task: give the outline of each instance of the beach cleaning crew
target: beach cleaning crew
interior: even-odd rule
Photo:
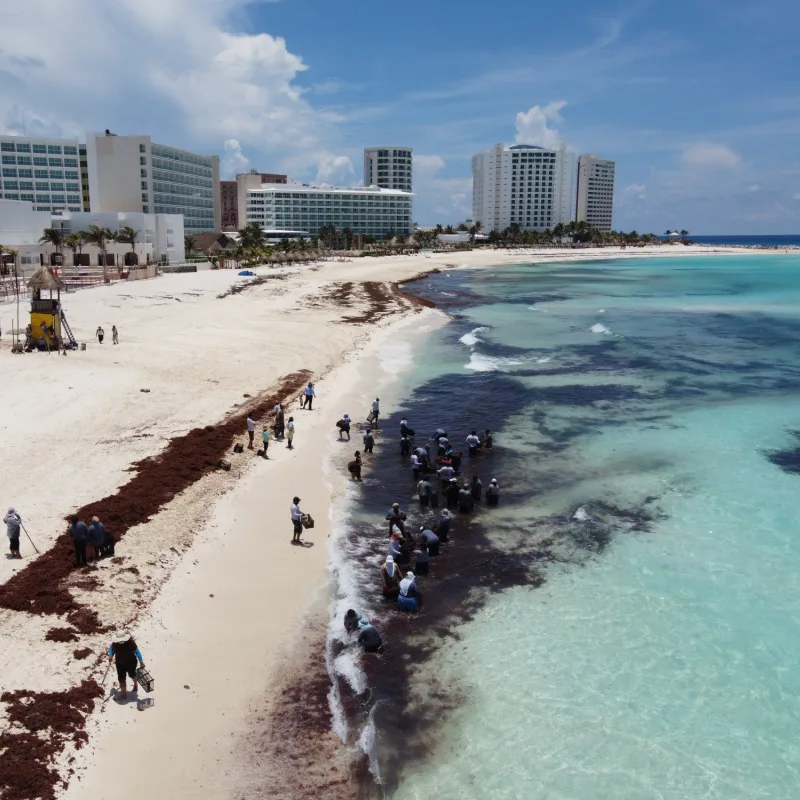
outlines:
[[[420,611],[422,598],[415,581],[415,577],[414,573],[409,571],[404,579],[400,582],[397,603],[399,608],[405,611],[416,612]]]
[[[394,503],[384,519],[389,520],[389,535],[391,536],[394,527],[397,527],[401,534],[405,535],[404,522],[406,519],[406,515],[400,508],[399,503]]]
[[[249,415],[247,416],[246,423],[249,440],[248,448],[253,450],[254,444],[254,436],[256,424],[255,420]]]
[[[440,545],[440,538],[431,529],[421,525],[420,530],[420,539],[425,545],[430,555],[435,557],[439,555]]]
[[[112,325],[112,341],[113,345],[118,345],[119,343],[118,330],[116,326],[117,325]]]
[[[462,513],[471,513],[474,509],[475,502],[471,493],[469,485],[465,484],[459,491],[458,496],[458,510]]]
[[[371,405],[371,410],[375,427],[379,427],[380,405],[379,398],[376,398]]]
[[[420,475],[420,463],[419,458],[416,452],[411,454],[411,463],[412,475],[415,481],[419,479]]]
[[[345,629],[349,634],[357,630],[360,616],[354,609],[348,609],[344,618],[344,625]]]
[[[410,438],[407,434],[402,434],[400,441],[400,451],[402,456],[408,456],[410,452],[412,443]]]
[[[136,677],[137,664],[144,668],[142,655],[130,633],[124,632],[109,646],[109,659],[114,658],[120,690],[119,700],[123,701],[127,700],[127,691],[126,678],[130,677],[133,681],[132,692],[136,692],[138,688]]]
[[[405,416],[400,420],[400,432],[402,438],[404,436],[413,437],[415,434],[414,430],[409,427],[408,422]]]
[[[431,499],[432,487],[429,481],[424,477],[417,483],[417,489],[419,501],[422,507],[428,507]]]
[[[295,425],[294,418],[290,416],[286,426],[287,449],[293,449],[293,442],[295,430]]]
[[[469,436],[465,440],[468,446],[468,453],[470,457],[474,457],[477,455],[478,449],[480,445],[480,440],[475,430],[473,430]]]
[[[375,442],[373,434],[371,428],[367,428],[363,436],[364,448],[364,452],[372,454]]]
[[[274,431],[276,439],[280,440],[284,438],[285,430],[285,414],[282,405],[278,404],[278,411],[275,416],[275,420]]]
[[[268,460],[268,448],[271,435],[268,428],[266,426],[263,428],[262,435],[263,458]]]
[[[440,519],[435,527],[435,531],[441,541],[448,541],[451,521],[450,511],[446,508],[442,510]]]
[[[74,514],[71,517],[71,523],[69,527],[69,534],[75,549],[75,567],[85,566],[87,563],[86,549],[89,535],[87,526],[83,521],[79,520],[78,515]]]
[[[292,543],[298,543],[302,540],[300,538],[303,530],[302,523],[302,512],[299,506],[301,499],[296,496],[293,499],[290,509],[291,518],[293,526],[293,534]]]
[[[420,541],[418,547],[412,552],[415,557],[414,572],[417,576],[427,575],[429,571],[429,553],[424,541]]]
[[[96,331],[96,336],[98,340],[98,341],[101,345],[103,343],[104,335],[104,331],[102,327],[100,326],[99,325]]]
[[[103,555],[107,536],[107,533],[103,524],[96,515],[94,516],[88,529],[88,541],[94,551],[94,560],[98,562]]]
[[[383,596],[390,599],[396,599],[398,595],[400,578],[399,570],[394,560],[394,556],[390,554],[386,558],[385,562],[381,567],[380,571],[383,587]]]
[[[9,507],[3,521],[7,527],[7,535],[9,539],[9,550],[12,556],[16,558],[21,558],[20,549],[20,537],[22,522],[21,517],[13,507]]]
[[[489,429],[485,429],[485,433],[481,439],[481,447],[488,449],[492,449],[493,445],[493,440],[491,432]]]
[[[347,441],[350,441],[350,436],[351,420],[349,414],[345,413],[342,418],[337,422],[337,426],[339,430],[339,439],[342,440],[343,438],[343,434],[347,434]]]
[[[477,474],[473,474],[470,489],[471,494],[475,502],[480,502],[483,490],[483,486],[481,481]]]

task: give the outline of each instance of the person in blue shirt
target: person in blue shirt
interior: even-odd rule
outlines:
[[[133,682],[132,692],[137,692],[138,686],[136,676],[137,662],[143,669],[145,665],[141,653],[130,633],[125,633],[120,636],[118,641],[112,642],[108,651],[109,658],[115,661],[120,689],[119,699],[123,701],[127,700],[127,694],[126,677],[130,677]]]
[[[301,402],[301,409],[305,409],[312,410],[313,399],[316,395],[315,394],[314,384],[310,381],[305,388]]]
[[[70,537],[73,541],[75,552],[75,568],[87,565],[87,555],[86,551],[89,534],[88,528],[84,522],[80,520],[77,515],[72,515],[69,530]]]

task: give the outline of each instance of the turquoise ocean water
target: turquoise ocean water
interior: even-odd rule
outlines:
[[[434,276],[415,288],[451,312],[453,322],[432,334],[406,380],[410,421],[442,419],[450,428],[493,427],[497,445],[491,468],[502,487],[501,508],[474,518],[498,552],[549,553],[541,569],[542,586],[518,585],[488,594],[472,616],[409,673],[413,696],[434,683],[459,696],[426,740],[425,755],[401,764],[391,795],[398,798],[618,798],[634,800],[793,798],[800,793],[800,525],[797,518],[800,405],[800,257],[761,255],[750,257],[679,258],[515,266]],[[448,422],[447,390],[471,400]],[[446,571],[445,560],[433,564],[426,586],[436,610],[436,570]],[[390,730],[377,727],[377,760],[386,759]],[[370,613],[386,627],[396,612],[376,604]],[[402,736],[414,736],[414,702],[409,703]],[[454,535],[453,548],[470,548],[469,537]],[[424,614],[415,623],[423,636]]]

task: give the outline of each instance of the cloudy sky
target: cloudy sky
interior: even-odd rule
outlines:
[[[800,8],[798,0],[676,0],[669,2],[598,3],[574,0],[563,13],[555,5],[509,0],[496,7],[471,0],[383,4],[363,0],[254,2],[215,0],[0,0],[0,132],[31,133],[82,137],[86,129],[149,134],[158,142],[220,155],[226,175],[252,167],[265,171],[284,171],[301,180],[354,184],[363,178],[362,148],[374,144],[410,145],[415,151],[415,219],[422,224],[456,222],[471,215],[470,155],[499,141],[550,145],[562,141],[576,151],[598,153],[617,162],[616,228],[644,231],[684,227],[695,233],[794,233],[800,231]]]

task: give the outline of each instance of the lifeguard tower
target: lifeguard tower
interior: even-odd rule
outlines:
[[[55,274],[50,266],[43,266],[28,280],[27,285],[31,291],[30,335],[35,343],[43,338],[48,347],[57,348],[61,340],[70,349],[78,346],[61,307],[60,294],[62,290],[66,291],[66,284]],[[42,293],[49,290],[49,297],[45,298]],[[52,297],[55,291],[56,297]]]

